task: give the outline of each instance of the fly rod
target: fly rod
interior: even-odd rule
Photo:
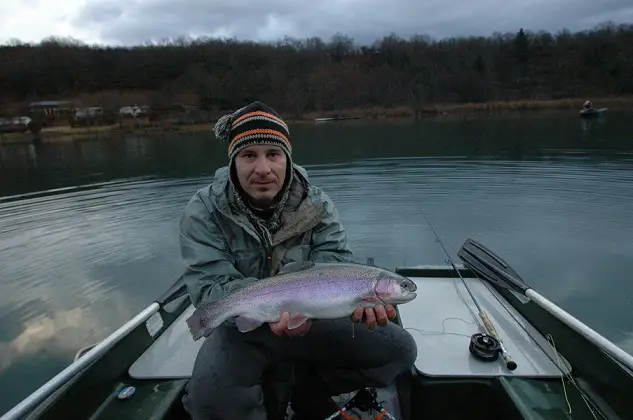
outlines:
[[[472,354],[484,360],[496,360],[500,351],[507,368],[514,371],[517,367],[516,362],[512,359],[503,342],[496,331],[487,314],[481,307],[464,279],[452,260],[449,254],[423,210],[421,209],[423,215],[434,235],[447,257],[447,261],[457,273],[471,298],[477,308],[479,317],[480,317],[488,336],[484,334],[476,334],[472,336],[469,348]]]

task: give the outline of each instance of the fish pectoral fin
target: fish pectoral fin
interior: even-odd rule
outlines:
[[[376,306],[379,301],[377,297],[373,296],[374,297],[366,297],[359,301],[358,306],[358,307],[365,308],[372,308]]]
[[[291,262],[283,266],[279,271],[278,275],[285,274],[292,272],[302,271],[313,268],[315,265],[315,263],[311,261],[306,261],[302,262]]]
[[[247,317],[248,316],[238,316],[235,320],[235,324],[240,332],[245,333],[253,330],[257,328],[263,324],[263,321]]]
[[[300,314],[293,314],[290,318],[289,322],[288,323],[288,329],[294,329],[299,327],[305,323],[309,318],[307,316]]]

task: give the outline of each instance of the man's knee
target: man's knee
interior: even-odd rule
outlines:
[[[417,345],[412,335],[402,328],[398,327],[394,335],[395,340],[394,340],[396,356],[394,358],[398,365],[397,369],[399,374],[411,369],[413,366],[417,358]]]
[[[410,371],[416,361],[417,355],[417,347],[414,339],[406,330],[394,324],[390,324],[385,332],[386,336],[385,347],[383,350],[387,353],[388,361],[386,369],[378,380],[382,382],[382,386],[386,386],[400,374]]]

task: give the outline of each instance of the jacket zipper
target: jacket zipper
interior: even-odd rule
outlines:
[[[269,277],[271,275],[272,255],[272,239],[270,236],[270,234],[264,226],[259,226],[259,229],[256,229],[260,235],[260,239],[264,246],[264,257],[263,272],[261,278]]]
[[[272,240],[269,233],[266,230],[267,235],[255,227],[255,232],[254,232],[246,226],[236,220],[232,218],[225,214],[228,218],[233,220],[237,225],[241,226],[244,230],[248,232],[254,237],[259,240],[264,246],[264,251],[263,255],[264,259],[264,263],[262,269],[261,278],[269,277],[273,274],[270,271],[272,267],[272,255],[273,251]],[[303,231],[299,232],[303,234]]]
[[[262,278],[269,277],[272,273],[270,272],[272,263],[272,249],[267,247],[264,254],[265,256],[264,267],[262,275]]]

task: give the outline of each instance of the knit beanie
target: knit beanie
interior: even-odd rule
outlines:
[[[292,151],[290,140],[289,128],[278,113],[270,107],[260,102],[256,101],[230,114],[221,117],[215,125],[214,131],[217,138],[228,143],[228,154],[230,162],[240,150],[255,144],[267,144],[280,146],[289,158]]]
[[[230,114],[222,116],[215,125],[214,130],[215,136],[220,140],[228,143],[228,150],[230,177],[230,183],[239,208],[253,221],[257,229],[269,240],[269,234],[277,231],[280,227],[280,216],[289,195],[293,172],[292,167],[290,135],[288,127],[281,117],[275,110],[261,102],[256,101]],[[280,197],[272,216],[266,220],[256,216],[251,209],[245,204],[239,184],[234,177],[234,160],[236,155],[246,147],[262,144],[280,146],[287,156],[286,178],[280,193]]]

